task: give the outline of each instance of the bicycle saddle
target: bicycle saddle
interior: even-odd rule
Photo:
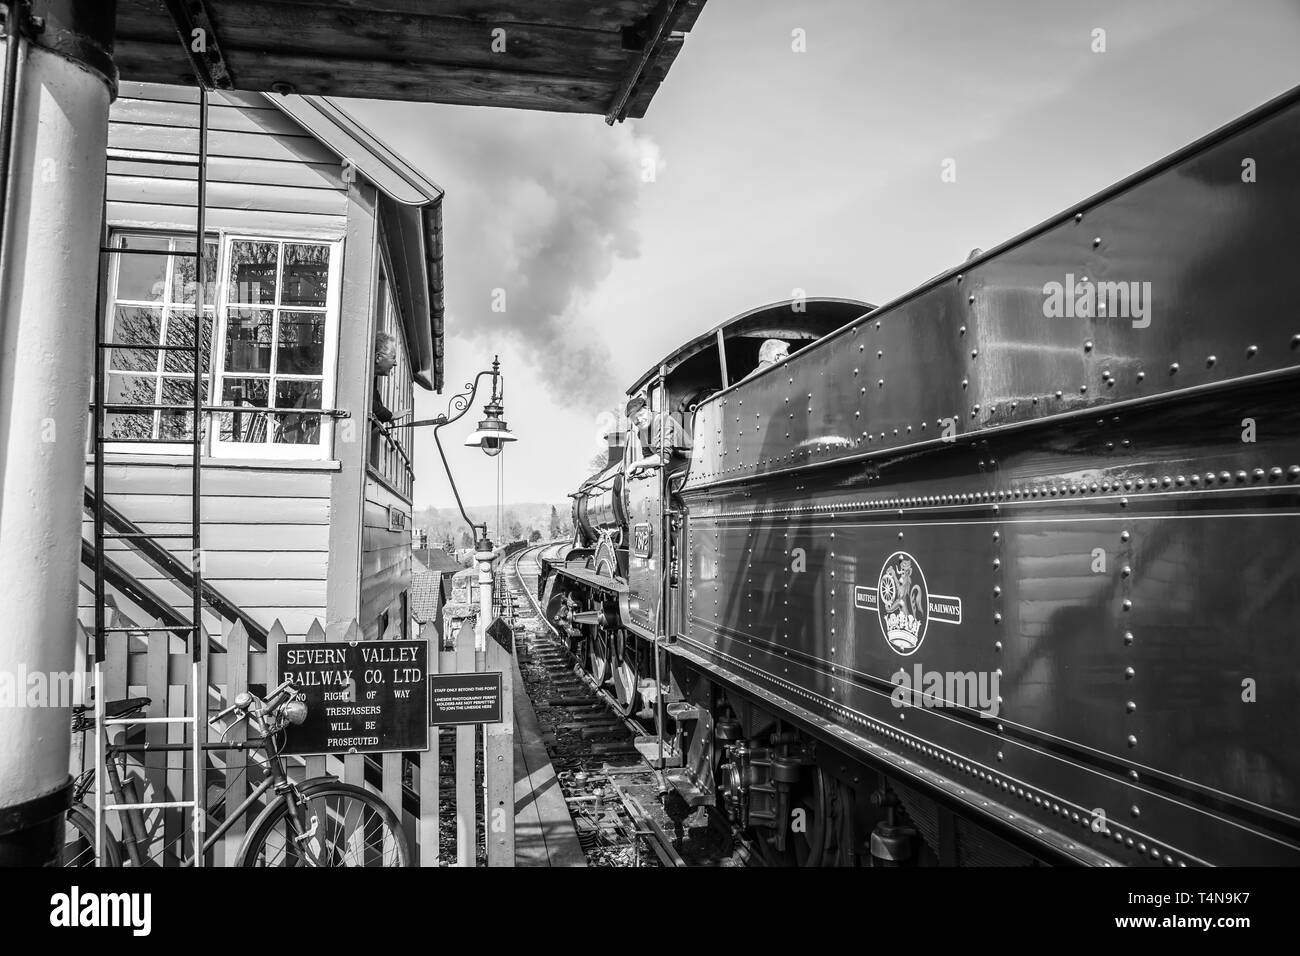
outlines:
[[[108,718],[115,719],[145,708],[151,703],[151,698],[145,697],[136,697],[109,701],[105,702],[105,713]],[[78,705],[73,708],[74,715],[93,715],[93,705]]]

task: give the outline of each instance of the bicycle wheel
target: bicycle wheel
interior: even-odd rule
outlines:
[[[284,797],[280,797],[257,818],[242,848],[239,865],[247,867],[407,867],[411,865],[411,855],[406,838],[395,815],[378,796],[360,787],[339,782],[327,782],[300,789],[304,801],[298,808],[299,817],[306,829],[303,833],[296,832]]]
[[[65,833],[60,865],[64,867],[92,867],[96,865],[94,843],[95,826],[93,814],[87,806],[75,805],[69,808],[65,820]],[[121,867],[120,851],[116,842],[111,835],[106,833],[104,851],[104,866],[109,867]]]

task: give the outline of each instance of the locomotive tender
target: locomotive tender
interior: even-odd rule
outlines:
[[[611,683],[625,710],[654,721],[640,748],[663,767],[679,804],[714,807],[751,831],[773,861],[811,864],[1060,863],[1169,866],[1300,863],[1300,652],[1295,629],[1300,606],[1300,311],[1294,281],[1300,258],[1300,89],[1277,99],[1100,194],[881,307],[843,299],[806,299],[766,306],[732,319],[673,352],[628,390],[647,394],[653,416],[674,416],[692,437],[690,449],[652,448],[659,463],[634,469],[652,435],[632,427],[625,446],[573,496],[577,540],[564,560],[545,562],[540,586],[549,621],[596,680]],[[768,337],[791,343],[787,361],[740,381]]]

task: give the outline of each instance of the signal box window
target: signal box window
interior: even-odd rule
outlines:
[[[156,348],[131,349],[129,345],[194,347],[196,286],[195,239],[157,234],[117,233],[111,243],[118,251],[110,257],[109,287],[111,295],[106,340],[129,346],[108,350],[105,401],[111,404],[192,406],[194,398],[194,354],[189,351],[161,351]],[[148,440],[185,440],[191,437],[192,412],[150,409],[135,413],[117,410],[105,415],[105,437],[130,441],[134,451],[148,450]],[[211,343],[219,244],[213,238],[204,243],[203,272],[204,277],[202,331],[203,341]],[[206,348],[201,356],[204,392],[200,401],[206,405],[211,351]]]
[[[379,275],[377,331],[386,334],[395,343],[396,361],[388,375],[374,377],[374,394],[396,421],[407,419],[414,408],[413,381],[400,311],[385,270]],[[413,487],[413,472],[411,460],[411,428],[384,429],[375,417],[372,408],[369,459],[370,468],[391,488],[409,502]]]
[[[231,238],[226,249],[224,320],[220,343],[219,404],[240,410],[217,414],[214,455],[298,458],[326,457],[329,420],[309,410],[329,407],[333,396],[333,371],[339,291],[338,244],[271,239]],[[277,408],[266,414],[255,409]]]

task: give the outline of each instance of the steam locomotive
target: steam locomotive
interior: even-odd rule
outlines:
[[[755,308],[686,343],[633,383],[627,395],[645,395],[654,426],[613,437],[609,464],[574,492],[574,547],[543,567],[539,594],[556,635],[649,731],[637,745],[663,769],[676,802],[725,814],[753,835],[771,862],[818,865],[1055,864],[1173,866],[1300,863],[1300,644],[1300,314],[1293,284],[1300,253],[1300,89],[1285,95],[1044,223],[879,307],[851,299],[807,298]],[[787,360],[746,377],[767,338],[791,344]]]

